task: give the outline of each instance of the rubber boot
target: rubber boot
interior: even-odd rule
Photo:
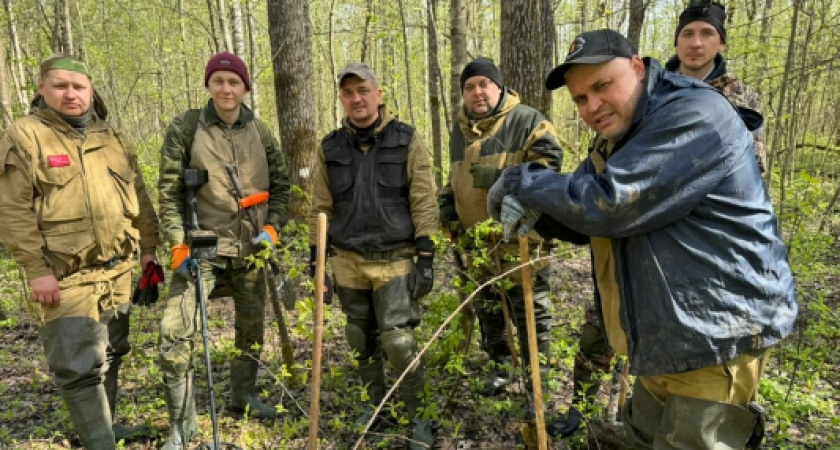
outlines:
[[[115,417],[116,403],[118,388],[118,377],[121,361],[115,359],[110,363],[104,379],[104,387],[110,408],[111,417],[114,422],[112,426],[115,442],[129,440],[141,436],[149,434],[150,430],[144,425],[128,427],[115,422]]]
[[[579,428],[583,420],[583,414],[576,406],[585,401],[586,404],[593,404],[597,394],[601,386],[600,376],[587,369],[587,364],[579,361],[580,358],[576,358],[573,373],[573,393],[572,404],[569,408],[565,417],[562,417],[555,422],[548,424],[547,429],[548,434],[554,437],[562,437],[567,438],[573,435]],[[587,386],[585,390],[583,386]]]
[[[277,416],[276,409],[259,401],[256,395],[256,383],[257,373],[259,365],[257,361],[252,359],[241,359],[237,358],[230,361],[230,380],[232,396],[230,409],[234,412],[247,414],[254,418],[274,420]]]
[[[193,391],[192,373],[185,380],[165,385],[165,390],[166,400],[169,412],[171,431],[170,435],[161,448],[161,450],[180,450],[188,447],[190,440],[196,436],[198,428],[196,417],[196,409]]]
[[[408,446],[412,450],[421,450],[433,448],[434,440],[434,436],[431,427],[431,421],[424,418],[421,409],[425,406],[424,393],[425,378],[423,366],[419,366],[412,374],[407,376],[403,381],[401,388],[401,397],[406,406],[407,414],[411,418],[412,432],[411,441]]]
[[[484,396],[495,396],[501,393],[505,387],[512,383],[512,377],[511,373],[513,361],[511,356],[497,356],[491,358],[495,364],[488,375],[484,380],[481,387],[480,394]]]
[[[359,368],[362,382],[366,387],[369,399],[362,414],[354,421],[354,429],[364,429],[373,417],[375,409],[383,400],[386,390],[384,374],[384,363],[380,356],[378,359],[370,358],[366,361],[360,361]],[[381,421],[381,417],[377,416],[371,427],[372,429],[377,427]]]
[[[111,419],[107,397],[102,383],[94,386],[87,386],[70,390],[64,391],[63,395],[71,420],[83,446],[88,450],[111,450],[116,448],[113,432],[111,428]]]

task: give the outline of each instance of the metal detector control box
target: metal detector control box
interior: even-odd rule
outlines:
[[[196,260],[208,260],[216,258],[218,246],[218,237],[215,231],[205,230],[193,230],[188,233],[188,242],[190,249],[190,257]]]

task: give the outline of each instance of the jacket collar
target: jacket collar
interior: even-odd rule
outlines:
[[[206,125],[218,124],[224,127],[227,125],[218,115],[213,104],[213,100],[209,99],[207,104],[204,109],[203,119]],[[240,106],[240,114],[237,120],[232,124],[233,128],[240,128],[244,127],[252,121],[253,121],[255,117],[252,111],[243,103]]]

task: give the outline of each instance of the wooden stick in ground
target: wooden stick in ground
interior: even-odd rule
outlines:
[[[318,450],[318,434],[320,410],[320,394],[323,322],[323,306],[325,283],[325,274],[327,227],[327,221],[325,213],[318,213],[317,234],[318,239],[317,248],[314,317],[314,342],[313,349],[311,394],[309,420],[310,418],[308,448],[314,450]]]
[[[528,344],[535,414],[536,418],[537,438],[539,450],[547,450],[547,437],[544,417],[541,380],[539,366],[539,355],[537,347],[536,327],[531,269],[529,262],[530,258],[530,250],[527,236],[519,236],[522,284],[524,296]]]

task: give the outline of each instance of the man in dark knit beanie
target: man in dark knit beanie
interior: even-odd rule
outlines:
[[[498,68],[495,64],[493,60],[485,57],[479,57],[474,60],[465,66],[460,78],[460,82],[462,93],[465,84],[468,79],[475,76],[485,76],[497,85],[500,89],[504,89],[504,86],[501,74]]]
[[[476,227],[490,217],[486,205],[487,191],[497,179],[504,168],[522,161],[537,161],[557,171],[562,163],[562,152],[554,127],[539,111],[522,103],[519,94],[504,85],[500,71],[491,59],[480,57],[466,65],[460,77],[463,105],[457,112],[457,122],[453,127],[450,143],[450,170],[448,182],[439,195],[441,225],[457,240],[457,234]],[[482,346],[494,364],[481,381],[481,394],[490,396],[502,393],[513,380],[511,369],[512,361],[501,304],[506,302],[518,332],[520,354],[528,361],[528,346],[521,275],[516,274],[508,277],[512,285],[503,293],[496,289],[483,289],[475,299],[482,337]],[[547,279],[542,270],[548,265],[538,263],[532,280],[534,295],[534,315],[537,331],[537,346],[545,361],[549,360],[552,319]],[[507,256],[518,254],[518,245],[502,243],[492,249],[498,261],[508,261]],[[479,284],[510,268],[505,265],[500,272],[493,264],[481,267],[477,280]],[[541,363],[543,381],[547,381],[547,364]],[[473,244],[464,243],[468,256]]]
[[[726,44],[727,36],[725,26],[726,14],[723,4],[709,0],[693,0],[691,4],[681,13],[679,19],[675,34],[675,40],[674,45],[676,46],[679,35],[683,28],[688,24],[697,21],[703,21],[712,25],[717,31],[723,44]]]

